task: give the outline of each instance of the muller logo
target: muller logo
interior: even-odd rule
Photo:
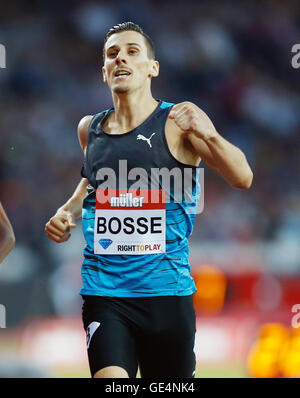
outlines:
[[[133,193],[123,193],[125,194],[120,194],[119,197],[111,197],[110,199],[110,203],[111,207],[142,207],[143,203],[144,197],[133,197]]]

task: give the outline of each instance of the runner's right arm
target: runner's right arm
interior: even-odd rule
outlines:
[[[70,228],[76,228],[75,220],[81,217],[82,209],[82,204],[87,192],[87,186],[89,183],[88,179],[82,178],[72,196],[64,205],[59,208],[54,216],[50,218],[45,227],[45,231],[48,238],[58,243],[61,243],[66,241],[71,237]],[[88,129],[92,116],[89,115],[82,118],[78,126],[78,137],[80,145],[84,153],[86,152],[88,133]]]

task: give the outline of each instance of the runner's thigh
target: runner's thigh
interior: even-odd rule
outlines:
[[[140,369],[142,377],[182,377],[189,378],[194,377],[195,367],[196,363],[194,351],[195,331],[196,333],[195,322],[196,318],[194,309],[192,296],[173,296],[171,297],[160,297],[154,304],[155,308],[152,309],[153,317],[148,326],[148,330],[140,337],[139,341],[138,350]]]
[[[87,296],[83,296],[84,302],[82,316],[84,327],[87,334],[87,348],[90,371],[92,376],[101,369],[108,366],[119,366],[125,369],[131,378],[136,377],[137,369],[138,364],[134,338],[129,326],[123,318],[110,304],[110,300],[103,297]]]

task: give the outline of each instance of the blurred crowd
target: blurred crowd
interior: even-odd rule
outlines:
[[[41,1],[23,2],[12,0],[1,7],[0,24],[0,42],[5,45],[7,54],[6,69],[0,69],[1,104],[0,109],[0,198],[14,227],[16,237],[15,264],[17,271],[7,270],[7,277],[17,282],[20,275],[36,277],[36,299],[50,275],[55,280],[58,272],[69,272],[58,270],[60,264],[56,246],[48,241],[44,233],[44,225],[72,193],[79,180],[83,156],[77,138],[77,124],[83,115],[96,113],[112,106],[111,94],[101,79],[103,35],[115,24],[129,20],[139,24],[153,39],[160,64],[160,76],[153,80],[153,97],[171,102],[192,101],[210,116],[220,134],[243,150],[254,173],[253,185],[249,191],[239,191],[232,188],[219,176],[205,167],[204,212],[197,217],[193,234],[192,243],[208,240],[239,243],[280,242],[297,243],[300,232],[300,148],[299,143],[300,121],[300,71],[291,67],[291,48],[300,34],[300,4],[296,1],[261,1],[247,0],[242,2],[209,0],[176,2],[148,0],[108,1]],[[80,271],[81,251],[75,243],[81,241],[79,235],[67,248],[71,256],[64,260],[68,264],[77,259],[76,273]],[[22,269],[20,258],[25,265]]]

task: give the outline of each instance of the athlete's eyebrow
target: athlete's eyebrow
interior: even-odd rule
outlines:
[[[125,43],[128,45],[135,45],[139,47],[142,47],[137,43]]]
[[[137,46],[141,48],[141,45],[137,43],[126,43],[127,46],[131,46],[133,45]],[[110,46],[107,50],[108,52],[111,48],[112,49],[120,46],[117,45],[114,45]]]

